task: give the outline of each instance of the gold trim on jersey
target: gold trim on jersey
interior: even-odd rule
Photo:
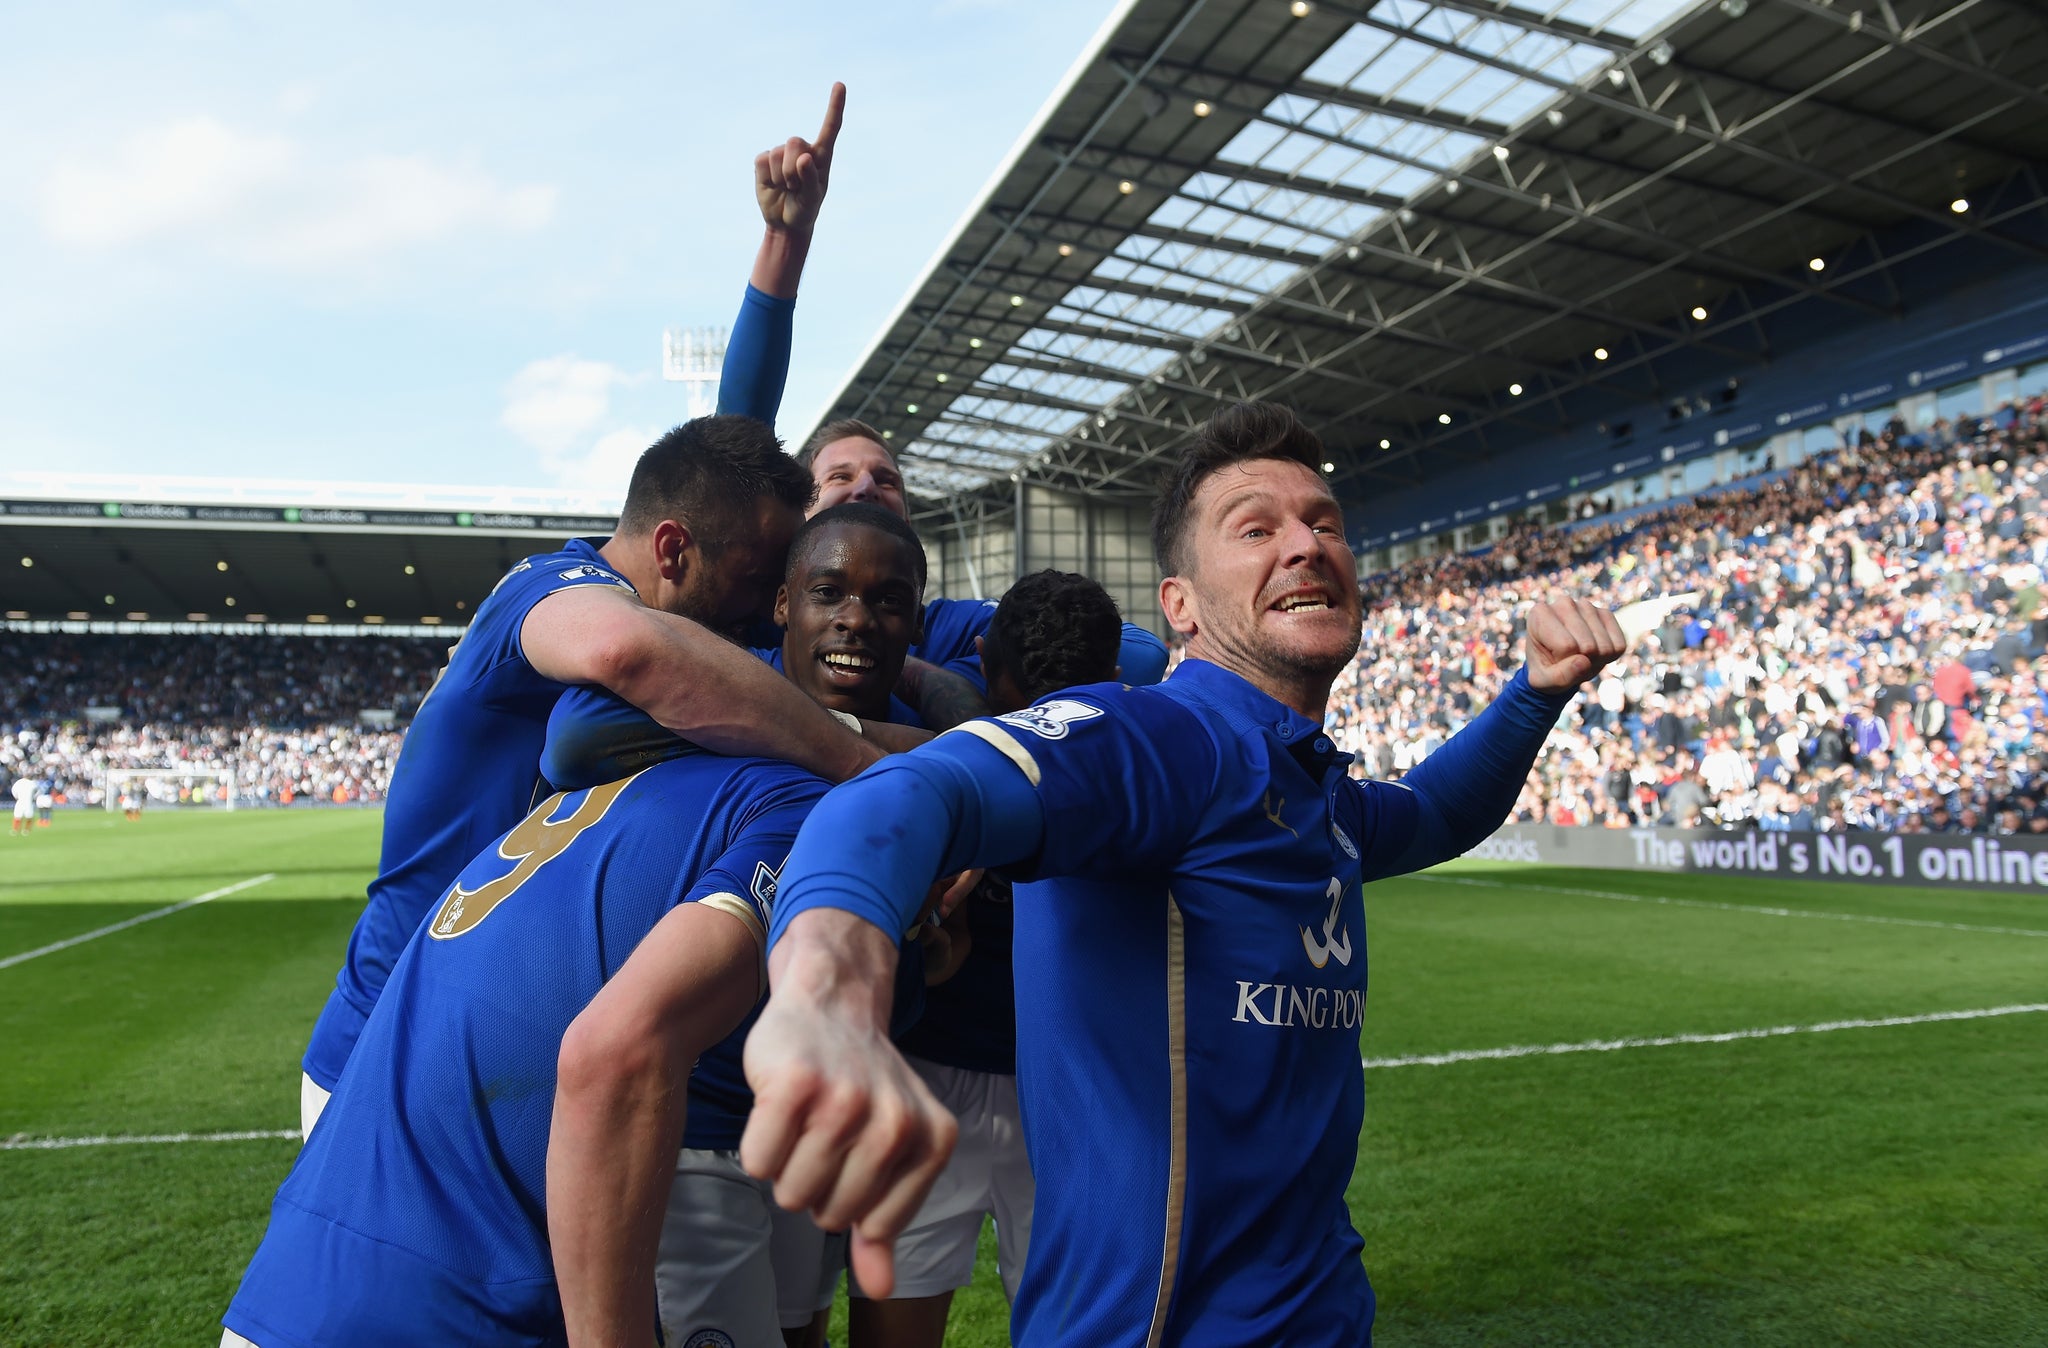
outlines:
[[[1169,1164],[1160,1277],[1146,1348],[1158,1348],[1163,1342],[1177,1277],[1185,1210],[1187,1178],[1187,1098],[1186,963],[1184,920],[1170,890],[1167,896],[1166,996],[1170,1084]]]
[[[1033,756],[1013,738],[987,721],[970,720],[941,733],[966,733],[985,742],[1008,758],[1026,777],[1032,787],[1037,788],[1041,783],[1041,772]]]
[[[731,915],[741,921],[753,937],[760,957],[760,990],[767,990],[766,949],[766,930],[752,904],[731,892],[717,892],[697,900],[698,905]]]

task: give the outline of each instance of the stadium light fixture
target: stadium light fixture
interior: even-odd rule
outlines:
[[[1492,154],[1498,160],[1504,162],[1509,158],[1510,152],[1507,146],[1503,144],[1497,144],[1492,147]]]
[[[1660,40],[1645,52],[1649,60],[1654,64],[1660,67],[1668,66],[1676,54],[1669,40]]]
[[[1199,118],[1204,118],[1210,115],[1214,108],[1207,100],[1197,100],[1193,106],[1193,114]]]
[[[220,572],[226,572],[228,569],[228,563],[224,560],[216,561],[216,570]]]
[[[439,626],[443,621],[441,617],[433,615],[422,615],[419,620],[420,625],[433,626]]]
[[[1014,294],[1010,297],[1009,302],[1011,307],[1021,307],[1024,303],[1024,297],[1020,295]]]
[[[1607,79],[1611,86],[1619,88],[1627,83],[1627,72],[1618,66],[1607,71]]]
[[[345,601],[345,606],[349,609],[353,609],[357,607],[357,602],[352,598],[347,598]]]
[[[893,440],[893,430],[885,430],[882,432],[884,440]],[[458,608],[462,605],[458,600]]]
[[[1058,255],[1062,257],[1069,257],[1073,255],[1074,250],[1072,245],[1068,243],[1061,243],[1057,249]]]
[[[1691,311],[1691,317],[1696,321],[1705,321],[1708,316],[1708,311],[1702,306],[1694,306]]]
[[[1567,119],[1562,109],[1552,108],[1545,113],[1545,119],[1549,126],[1554,129],[1562,127]]]
[[[116,601],[116,597],[111,594],[103,595],[103,601],[105,605],[112,606]]]
[[[1826,265],[1825,260],[1819,257],[1815,257],[1810,259],[1807,265],[1811,271],[1818,273],[1824,270]]]
[[[1119,180],[1118,189],[1120,194],[1127,195],[1134,193],[1135,189],[1135,184],[1131,180],[1125,179]]]
[[[1520,397],[1523,392],[1523,386],[1520,382],[1510,383],[1508,390],[1511,396]]]
[[[935,377],[936,382],[940,384],[944,384],[948,382],[949,375],[945,372],[938,372]]]
[[[1455,196],[1461,189],[1461,183],[1455,179],[1446,180],[1445,187],[1445,191],[1447,195]]]
[[[971,337],[968,343],[970,349],[980,349],[983,345],[983,341],[978,337]]]
[[[227,607],[232,608],[237,605],[236,599],[232,596],[226,596],[223,603]]]
[[[1970,205],[1967,199],[1959,197],[1950,203],[1950,208],[1953,213],[1960,214],[1966,213],[1969,209]]]
[[[918,414],[919,408],[916,403],[906,404],[906,413],[913,415]]]
[[[1382,451],[1391,450],[1391,445],[1390,440],[1384,438],[1379,441],[1379,447]]]
[[[1324,473],[1333,473],[1335,470],[1335,465],[1333,461],[1324,461],[1321,466]]]
[[[1453,419],[1447,411],[1439,414],[1437,419],[1440,424],[1445,425],[1449,425]]]
[[[415,567],[411,564],[404,565],[404,575],[411,576],[415,574]]]
[[[26,556],[21,557],[21,565],[25,568],[32,568],[34,564],[32,557]]]
[[[1593,353],[1595,359],[1599,361],[1604,361],[1608,359],[1610,354],[1607,348],[1603,347],[1598,347]]]
[[[1728,17],[1732,19],[1739,19],[1747,13],[1749,6],[1749,0],[1720,0],[1719,8]]]
[[[1308,0],[1293,0],[1289,7],[1291,15],[1298,19],[1307,17],[1313,10],[1313,4]]]

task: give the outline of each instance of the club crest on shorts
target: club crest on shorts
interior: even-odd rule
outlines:
[[[1021,728],[1049,741],[1066,738],[1072,725],[1104,715],[1101,708],[1071,699],[1054,699],[1022,710],[997,717],[998,721]]]
[[[682,1348],[736,1348],[735,1340],[723,1331],[715,1329],[704,1329],[694,1332],[683,1341]]]

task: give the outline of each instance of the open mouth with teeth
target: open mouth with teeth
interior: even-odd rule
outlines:
[[[871,655],[861,651],[833,650],[821,653],[817,658],[830,681],[837,685],[855,685],[863,682],[872,675],[878,666],[878,661]]]
[[[1275,611],[1292,614],[1296,613],[1326,611],[1332,607],[1329,596],[1322,591],[1308,591],[1286,595],[1270,607]]]

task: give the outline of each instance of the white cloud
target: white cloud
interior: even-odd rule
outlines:
[[[57,242],[85,248],[112,248],[159,240],[188,240],[228,257],[291,269],[319,269],[361,262],[392,251],[485,230],[532,231],[551,219],[557,192],[547,185],[504,186],[474,167],[450,166],[422,156],[366,155],[332,161],[285,135],[239,131],[210,117],[193,117],[136,133],[102,161],[63,164],[42,183],[40,206],[44,231]]]
[[[590,435],[610,417],[612,390],[645,379],[605,362],[564,354],[529,362],[506,386],[506,403],[499,420],[504,427],[538,451],[542,467],[565,485],[623,492],[634,462],[659,433],[636,427],[616,427],[592,440]]]

